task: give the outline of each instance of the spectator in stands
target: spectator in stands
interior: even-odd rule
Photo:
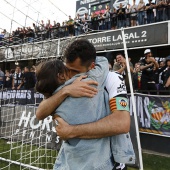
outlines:
[[[104,17],[102,12],[101,11],[98,17],[99,30],[104,30]]]
[[[144,13],[145,8],[145,4],[143,0],[140,0],[137,7],[138,15],[138,23],[139,25],[143,25],[144,23],[144,19],[145,11]]]
[[[69,28],[67,20],[64,22],[65,30],[65,35],[66,37],[69,36]]]
[[[51,38],[54,39],[57,37],[57,25],[56,21],[53,21],[53,24],[51,30]]]
[[[28,27],[26,35],[27,39],[28,42],[32,42],[34,38],[34,33],[33,29],[30,28],[32,27]]]
[[[62,29],[60,24],[61,23],[57,22],[56,31],[56,38],[62,38],[63,37],[62,33]]]
[[[166,66],[164,61],[160,61],[159,63],[159,67],[158,71],[159,75],[158,79],[159,85],[159,90],[164,90],[164,87],[162,77],[163,74],[165,69],[166,69]]]
[[[135,63],[135,67],[133,73],[133,78],[132,76],[133,80],[133,86],[134,90],[138,91],[139,89],[140,91],[141,85],[141,74],[142,74],[140,70],[140,63]]]
[[[94,12],[92,12],[91,15],[91,28],[93,32],[99,31],[98,30],[98,15]]]
[[[156,94],[156,90],[157,90],[154,78],[155,78],[154,71],[154,65],[157,70],[159,66],[155,59],[152,56],[152,54],[150,49],[146,49],[144,52],[145,58],[140,61],[140,70],[142,71],[141,82],[141,91],[142,89],[144,93],[148,93],[151,90],[150,94]],[[153,90],[155,91],[152,92],[152,90]]]
[[[3,45],[7,45],[11,43],[10,35],[11,34],[7,32],[5,28],[2,33],[3,35]]]
[[[83,29],[84,33],[87,33],[89,30],[89,25],[90,19],[87,13],[85,13],[83,19],[82,18],[83,25]]]
[[[3,46],[3,42],[4,36],[3,32],[1,32],[0,37],[0,47]]]
[[[4,83],[4,73],[1,69],[0,67],[0,87],[3,87]]]
[[[103,15],[105,18],[105,22],[104,20],[105,24],[105,30],[110,30],[111,28],[111,12],[110,7],[111,6],[107,5],[104,7],[106,8],[104,13]]]
[[[113,8],[113,12],[111,16],[113,17],[111,17],[112,21],[112,24],[111,25],[113,30],[115,30],[117,27],[117,12],[116,8]]]
[[[61,38],[66,36],[66,32],[67,26],[66,27],[65,22],[62,22],[62,24],[60,28],[61,28],[60,36]]]
[[[5,35],[3,36],[5,40],[6,39],[9,38],[10,35],[9,32],[5,31],[7,30],[5,28],[2,33]]]
[[[129,81],[128,77],[127,66],[126,61],[123,55],[119,53],[116,55],[116,63],[114,63],[113,67],[113,71],[115,71],[121,74],[121,76],[122,74],[125,80],[125,84],[128,92],[129,91],[130,91]],[[129,61],[130,71],[132,75],[133,73],[133,64]]]
[[[125,27],[125,7],[124,9],[122,3],[120,3],[119,8],[117,11],[118,27],[118,28]]]
[[[43,20],[41,20],[40,25],[41,36],[41,40],[45,40],[46,38],[46,28]]]
[[[164,87],[164,88],[170,92],[170,54],[166,59],[166,68],[163,73],[162,76]]]
[[[45,28],[46,28],[46,38],[49,39],[51,38],[51,32],[52,26],[50,22],[50,20],[48,20],[48,21]]]
[[[166,4],[166,7],[165,12],[167,16],[167,20],[170,20],[170,0],[165,0]]]
[[[165,4],[163,0],[157,0],[155,1],[156,3],[155,7],[156,9],[156,21],[159,22],[163,21],[165,17],[164,16]]]
[[[127,7],[125,11],[126,13],[126,27],[130,27],[131,25],[131,19],[130,15],[131,11],[131,7],[130,4],[127,4]]]
[[[18,90],[22,88],[23,84],[23,72],[22,74],[20,66],[16,66],[15,73],[13,74],[12,85],[12,89],[14,89]]]
[[[137,1],[133,0],[133,3],[131,7],[130,8],[131,16],[130,14],[131,18],[131,27],[138,25],[136,24],[137,18],[137,5],[134,3]]]
[[[4,88],[11,89],[12,87],[12,80],[13,78],[12,74],[10,74],[9,70],[7,70],[5,71],[4,82]]]
[[[36,23],[33,23],[33,27],[34,37],[32,38],[38,39],[36,38],[40,38],[40,34],[38,34],[40,31],[39,27],[34,24]]]
[[[19,34],[19,26],[14,32],[13,37],[14,45],[16,45],[20,43]]]
[[[147,0],[150,2],[146,4],[146,8],[145,8],[147,15],[147,24],[153,23],[154,21],[154,13],[153,9],[155,8],[155,4],[151,2],[153,1],[151,0]]]
[[[74,34],[74,20],[70,17],[72,16],[69,16],[69,20],[67,22],[68,28],[69,36],[73,36]]]
[[[79,14],[77,14],[76,18],[74,20],[74,26],[75,32],[75,36],[79,36],[82,32],[82,19],[81,19]]]
[[[24,68],[23,80],[24,84],[23,82],[23,88],[26,90],[34,89],[35,83],[36,83],[35,72],[31,72],[28,66],[27,66],[25,67]]]
[[[160,71],[158,67],[158,70],[155,66],[155,64],[153,68],[154,75],[154,79],[155,85],[157,90],[159,90],[159,77]]]
[[[20,42],[23,43],[24,43],[25,33],[26,35],[26,30],[22,28],[19,29],[19,34]]]

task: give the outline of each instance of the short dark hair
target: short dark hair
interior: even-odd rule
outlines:
[[[29,66],[25,66],[25,68],[27,68],[30,72],[30,67]]]
[[[116,57],[119,55],[120,55],[125,58],[123,54],[122,53],[118,53],[117,52]]]
[[[84,39],[80,39],[76,40],[68,46],[65,52],[64,51],[64,56],[66,59],[68,63],[72,63],[73,62],[78,58],[80,58],[81,62],[82,65],[87,67],[90,66],[91,62],[94,62],[96,58],[96,50],[92,43],[91,44],[88,40]]]
[[[37,81],[35,87],[36,91],[37,91],[43,94],[47,94],[52,95],[53,92],[61,85],[57,79],[58,73],[60,74],[64,73],[63,74],[67,72],[67,69],[63,63],[63,62],[56,59],[57,60],[52,60],[43,62],[39,64],[36,68],[36,75]]]

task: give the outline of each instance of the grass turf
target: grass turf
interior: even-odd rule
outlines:
[[[57,152],[53,150],[49,150],[49,149],[46,150],[42,147],[34,146],[33,145],[31,150],[30,145],[26,144],[21,145],[21,143],[19,143],[7,144],[7,140],[0,139],[0,157],[2,157],[8,159],[11,157],[14,161],[22,162],[22,163],[38,167],[45,169],[52,169],[54,163],[57,155]],[[144,170],[170,170],[170,157],[166,157],[154,155],[143,153],[143,158]],[[0,160],[0,170],[1,168],[4,170],[9,170],[9,162],[7,162]],[[21,167],[19,165],[11,164],[10,166],[10,170],[17,170],[24,169],[24,167],[19,168]],[[128,170],[137,170],[134,168],[128,167]],[[22,160],[20,160],[20,159],[22,155]]]

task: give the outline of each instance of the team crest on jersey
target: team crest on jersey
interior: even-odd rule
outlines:
[[[120,101],[119,99],[119,104],[124,108],[128,105],[127,101],[125,99],[121,99]]]

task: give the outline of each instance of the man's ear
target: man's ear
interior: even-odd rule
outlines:
[[[95,65],[95,62],[92,62],[89,68],[89,70],[94,69]]]

